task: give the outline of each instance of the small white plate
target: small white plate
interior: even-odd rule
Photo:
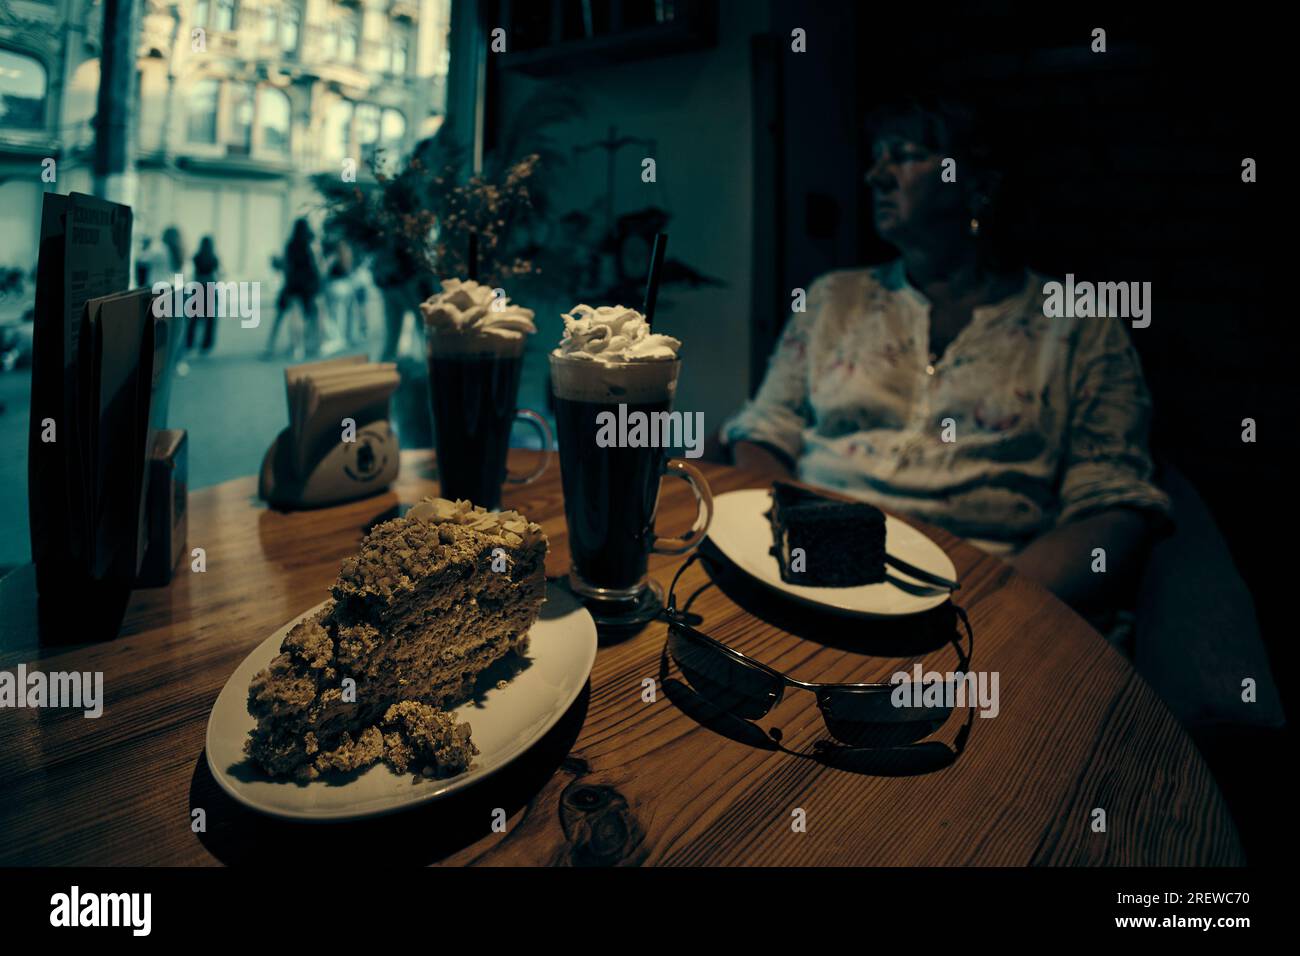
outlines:
[[[381,762],[343,783],[318,779],[305,784],[270,778],[247,760],[242,747],[256,722],[247,709],[248,688],[253,677],[276,657],[286,633],[299,621],[317,611],[324,603],[305,612],[262,642],[233,673],[217,699],[207,727],[206,750],[209,768],[223,790],[242,805],[275,817],[300,821],[337,821],[374,816],[426,803],[474,784],[516,759],[553,727],[582,691],[591,672],[597,648],[597,631],[589,612],[562,588],[548,587],[547,600],[530,632],[529,647],[522,661],[512,653],[479,676],[477,697],[456,710],[458,718],[471,723],[473,741],[480,751],[467,772],[446,779],[413,781],[414,773],[397,774]],[[504,688],[495,686],[498,679],[508,680]]]
[[[771,527],[766,514],[771,504],[771,492],[764,489],[745,489],[722,494],[714,499],[714,514],[707,536],[729,561],[763,584],[802,602],[835,612],[872,617],[893,617],[919,613],[943,604],[950,595],[889,566],[886,582],[850,587],[814,587],[790,584],[781,579],[777,558],[769,552],[773,544]],[[898,519],[886,515],[886,547],[889,554],[926,572],[956,581],[956,570],[951,560],[939,546],[920,531]]]

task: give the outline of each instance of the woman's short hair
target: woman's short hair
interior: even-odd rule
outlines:
[[[1009,159],[1014,154],[1013,133],[999,125],[997,110],[979,105],[968,98],[945,91],[910,95],[885,101],[867,113],[865,127],[871,142],[890,135],[926,146],[937,154],[957,159],[958,182],[964,185],[973,199],[972,213],[979,214],[982,255],[994,265],[1013,266],[1024,258],[1022,239],[1026,204],[1020,189],[1021,180]]]
[[[897,136],[923,145],[938,153],[958,159],[959,168],[966,164],[978,174],[985,175],[1000,172],[1000,161],[989,126],[979,109],[969,101],[941,93],[925,93],[905,96],[881,103],[866,115],[866,131],[872,143],[883,136]]]

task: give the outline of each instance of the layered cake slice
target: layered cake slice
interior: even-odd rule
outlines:
[[[479,673],[512,651],[522,651],[545,598],[544,560],[549,546],[541,527],[513,511],[490,513],[465,501],[426,498],[402,517],[377,525],[363,540],[359,554],[344,561],[329,602],[320,612],[295,626],[284,639],[279,656],[251,682],[248,707],[258,723],[246,744],[247,755],[271,775],[311,779],[326,771],[354,771],[383,759],[399,772],[415,770],[427,776],[448,776],[465,770],[476,753],[468,726],[448,711],[471,696]]]
[[[885,515],[877,508],[864,502],[850,502],[825,497],[807,489],[783,482],[775,482],[772,491],[772,506],[767,513],[773,534],[772,553],[778,561],[782,580],[788,583],[825,587],[849,587],[885,581]]]

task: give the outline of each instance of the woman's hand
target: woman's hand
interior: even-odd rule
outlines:
[[[792,471],[778,455],[762,445],[747,441],[736,441],[732,447],[734,464],[738,467],[775,480],[790,480],[794,478]]]
[[[1009,560],[1016,570],[1046,587],[1084,616],[1120,605],[1137,587],[1144,561],[1150,526],[1146,514],[1136,509],[1119,507],[1101,511],[1055,528],[1036,539]],[[1093,571],[1097,547],[1105,550],[1105,571]]]

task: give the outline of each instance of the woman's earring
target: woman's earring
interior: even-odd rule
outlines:
[[[979,214],[985,210],[989,202],[986,196],[980,194],[975,197],[969,225],[970,235],[974,238],[978,238],[980,231],[980,227]]]

